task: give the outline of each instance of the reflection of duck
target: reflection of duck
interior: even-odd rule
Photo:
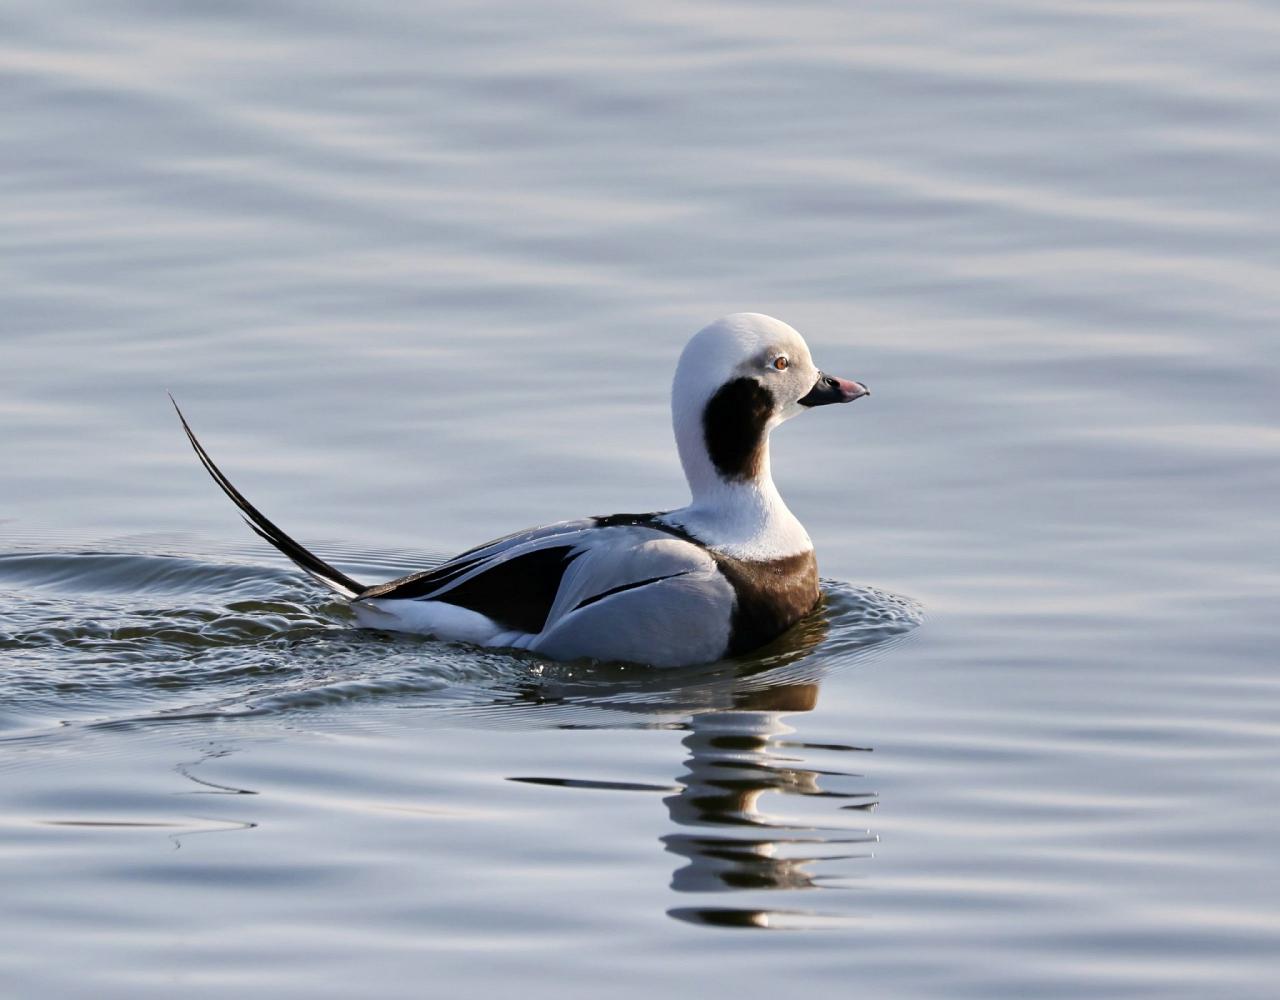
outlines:
[[[841,809],[865,809],[875,804],[870,793],[827,787],[855,773],[805,766],[808,753],[856,752],[861,748],[828,744],[816,745],[785,738],[795,730],[783,721],[786,715],[814,709],[820,687],[812,671],[789,670],[822,635],[824,622],[816,617],[811,628],[794,635],[789,649],[778,648],[763,673],[760,664],[743,664],[734,676],[707,677],[678,690],[631,690],[625,702],[618,691],[610,691],[611,708],[662,716],[687,712],[683,744],[689,752],[685,772],[676,778],[677,787],[582,778],[524,776],[511,778],[525,783],[612,791],[673,792],[663,799],[678,830],[660,837],[666,850],[688,861],[674,872],[670,888],[679,893],[719,893],[747,891],[806,890],[830,888],[830,864],[868,855],[863,845],[875,839],[836,820],[815,822],[786,815],[779,805],[770,810],[769,794],[841,802]],[[702,924],[760,927],[808,925],[822,920],[818,914],[771,907],[676,907],[667,912],[676,919]],[[540,702],[541,708],[583,706],[585,699],[579,685],[573,684]]]
[[[564,725],[633,726],[637,715],[647,717],[646,724],[683,728],[688,756],[676,787],[579,778],[519,776],[511,780],[564,787],[668,793],[664,801],[678,829],[660,838],[666,850],[686,860],[673,874],[671,888],[680,893],[729,893],[836,888],[834,863],[870,856],[866,844],[875,841],[865,829],[841,821],[850,815],[836,811],[821,819],[793,817],[769,796],[795,796],[807,804],[839,802],[838,810],[862,810],[876,805],[872,794],[840,786],[858,774],[806,765],[814,755],[855,753],[866,748],[788,739],[795,730],[783,721],[788,714],[810,712],[816,705],[823,666],[830,663],[832,620],[837,615],[845,657],[906,632],[918,619],[914,606],[878,592],[836,590],[818,611],[754,657],[683,674],[678,685],[656,672],[636,674],[595,666],[586,680],[571,672],[548,671],[518,697],[521,709],[564,714]],[[671,917],[692,923],[753,927],[829,925],[831,919],[813,911],[752,906],[694,906],[669,909]]]
[[[796,747],[779,738],[794,731],[781,720],[785,714],[810,711],[817,702],[817,683],[786,684],[744,693],[732,710],[694,715],[683,743],[690,750],[686,773],[678,778],[682,791],[665,799],[673,821],[682,827],[707,828],[703,833],[673,833],[661,838],[668,851],[688,859],[689,864],[673,873],[672,888],[677,892],[706,893],[745,890],[806,890],[823,888],[821,877],[812,871],[815,865],[851,857],[847,845],[868,842],[869,837],[795,821],[762,810],[760,799],[767,793],[853,800],[854,807],[866,807],[874,802],[869,795],[825,790],[819,779],[841,773],[794,766],[801,761],[789,752]],[[675,908],[670,915],[691,922],[741,926],[771,927],[775,913],[765,909],[714,908]],[[838,854],[830,853],[833,845],[844,845]]]

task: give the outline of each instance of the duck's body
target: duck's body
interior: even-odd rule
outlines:
[[[687,507],[663,513],[614,515],[562,522],[514,534],[468,551],[435,568],[376,586],[359,585],[293,541],[247,502],[213,464],[183,420],[184,427],[205,467],[260,534],[322,583],[347,598],[361,625],[486,645],[525,649],[556,659],[595,659],[680,667],[747,652],[777,637],[811,610],[819,599],[816,559],[810,539],[777,492],[769,470],[768,436],[772,427],[810,406],[849,401],[867,393],[862,385],[825,376],[813,366],[802,338],[784,323],[756,314],[734,314],[698,332],[682,354],[673,389],[673,424],[693,499]]]
[[[366,590],[351,604],[362,624],[370,626],[449,636],[481,644],[527,649],[558,659],[590,658],[670,665],[704,662],[752,650],[775,637],[813,608],[819,597],[816,563],[812,549],[779,559],[759,561],[737,559],[710,548],[660,514],[618,515],[565,522],[521,533],[464,554],[436,569]]]

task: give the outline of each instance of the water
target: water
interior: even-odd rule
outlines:
[[[1280,313],[1280,10],[1265,2],[996,3],[529,5],[28,3],[0,5],[0,262],[0,874],[0,983],[6,996],[610,996],[1271,997],[1280,968],[1274,824],[1279,772],[1276,328]],[[250,536],[191,456],[163,393],[172,389],[214,457],[263,510],[358,578],[383,579],[512,529],[569,516],[672,506],[685,497],[667,426],[666,389],[682,341],[710,318],[742,308],[772,312],[801,329],[826,370],[868,382],[873,398],[793,422],[775,436],[775,478],[817,543],[828,604],[806,628],[760,659],[678,675],[583,669],[351,629],[344,611]]]

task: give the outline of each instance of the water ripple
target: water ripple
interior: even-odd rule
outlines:
[[[818,676],[903,636],[919,623],[920,610],[912,601],[879,591],[825,580],[821,608],[777,642],[747,658],[671,674],[633,665],[559,664],[531,655],[352,628],[349,611],[293,572],[159,554],[87,552],[26,552],[0,555],[0,611],[6,624],[0,646],[13,660],[0,689],[13,725],[24,713],[57,711],[60,718],[91,718],[127,705],[145,704],[165,718],[188,718],[209,712],[271,714],[366,700],[417,699],[488,725],[597,725],[629,718],[651,725],[653,716],[674,717],[690,710]],[[404,565],[380,565],[374,554],[347,552],[348,560],[381,575],[394,576]]]

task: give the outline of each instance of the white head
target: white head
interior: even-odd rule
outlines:
[[[680,357],[671,394],[671,416],[693,502],[666,516],[718,551],[749,560],[770,560],[813,549],[813,542],[779,495],[769,468],[769,432],[783,421],[825,403],[845,403],[868,394],[866,385],[824,374],[815,367],[803,337],[781,321],[755,312],[736,312],[696,332]]]
[[[813,407],[836,402],[849,402],[869,393],[862,384],[825,375],[814,364],[804,340],[796,330],[776,319],[757,313],[735,313],[716,321],[694,334],[681,355],[673,382],[672,403],[673,424],[680,456],[692,494],[691,512],[740,507],[741,520],[752,522],[758,531],[768,531],[774,507],[794,521],[772,484],[769,461],[769,434],[776,425]],[[758,513],[749,515],[745,508],[758,508]]]

